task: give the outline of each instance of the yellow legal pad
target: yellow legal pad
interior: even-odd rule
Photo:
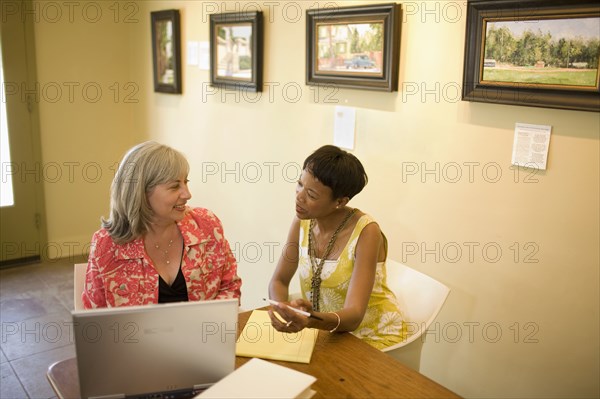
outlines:
[[[266,359],[305,363],[309,363],[312,355],[318,334],[318,329],[305,329],[297,333],[283,333],[278,331],[273,328],[267,311],[261,310],[254,310],[251,315],[236,343],[236,355],[244,357],[256,357]]]

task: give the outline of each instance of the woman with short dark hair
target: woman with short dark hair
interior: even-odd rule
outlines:
[[[306,158],[296,190],[296,215],[292,223],[285,248],[269,285],[270,298],[281,303],[270,310],[272,324],[277,330],[285,332],[296,332],[308,327],[334,331],[348,331],[380,350],[400,342],[406,337],[406,330],[397,300],[386,284],[385,262],[387,255],[387,240],[374,219],[369,215],[348,205],[349,201],[364,188],[368,179],[362,164],[355,156],[335,146],[328,145],[320,148]],[[297,270],[299,274],[302,298],[288,302],[290,282]],[[285,304],[310,312],[313,317],[306,317],[290,310]]]

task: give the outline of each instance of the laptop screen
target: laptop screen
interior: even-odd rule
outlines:
[[[210,386],[233,371],[235,366],[235,345],[237,333],[238,301],[234,299],[192,302],[100,309],[72,312],[80,387],[82,397],[108,397],[113,398],[158,395],[196,390]]]

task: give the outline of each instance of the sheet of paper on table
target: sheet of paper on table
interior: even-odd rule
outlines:
[[[312,355],[318,334],[318,330],[314,329],[305,329],[297,333],[283,333],[278,331],[273,328],[267,311],[263,310],[254,310],[241,333],[236,344],[236,355],[246,357],[256,357],[266,359],[305,363],[309,363]]]
[[[249,361],[221,380],[194,398],[209,399],[252,398],[307,399],[312,397],[316,392],[309,387],[317,380],[313,376],[260,359],[254,358]]]

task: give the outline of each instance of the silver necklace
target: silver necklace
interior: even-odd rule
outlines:
[[[173,239],[171,239],[168,244],[166,249],[161,249],[159,243],[155,243],[154,247],[158,250],[162,252],[164,256],[166,264],[168,265],[170,264],[169,255],[168,257],[169,251],[173,243]]]

